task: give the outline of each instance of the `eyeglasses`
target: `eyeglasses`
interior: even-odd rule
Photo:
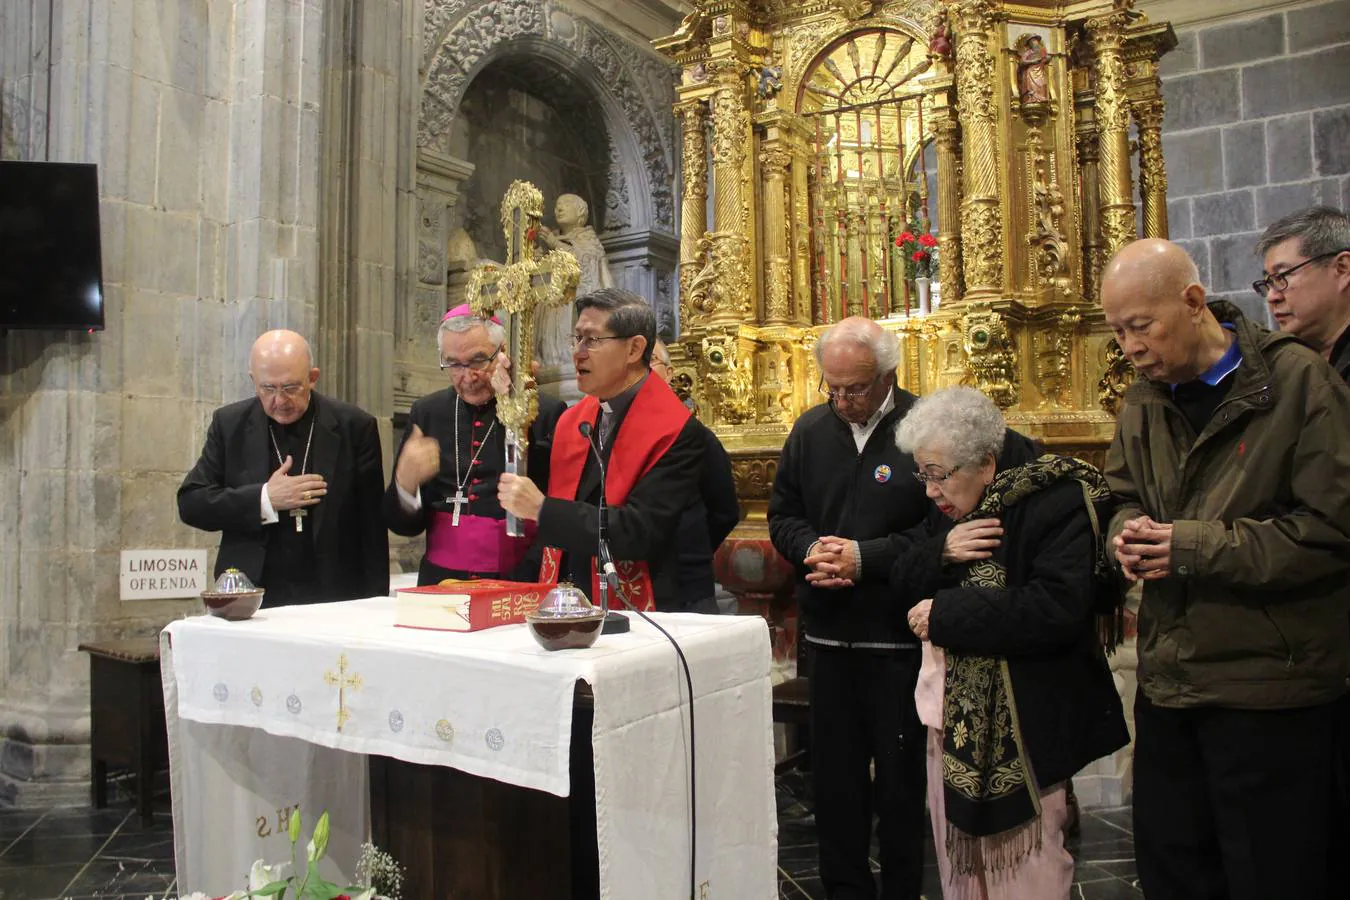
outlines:
[[[592,350],[599,344],[605,341],[618,340],[627,340],[626,336],[611,335],[607,336],[583,336],[573,334],[570,339],[570,343],[573,350],[583,350],[588,353]]]
[[[1289,276],[1310,264],[1346,252],[1350,252],[1350,247],[1340,250],[1328,252],[1308,259],[1282,272],[1271,273],[1267,277],[1253,282],[1252,286],[1256,293],[1263,298],[1267,297],[1271,289],[1283,292],[1288,289]]]
[[[821,394],[836,402],[843,400],[856,400],[867,396],[876,386],[876,380],[864,388],[856,388],[844,390],[827,388],[822,378],[817,390]]]
[[[919,471],[913,473],[916,480],[925,485],[930,484],[942,484],[949,479],[960,470],[961,466],[957,465],[944,472],[931,473]]]
[[[262,384],[256,385],[257,392],[266,398],[273,399],[279,394],[288,399],[295,399],[299,397],[307,386],[302,383],[289,383],[282,385]]]
[[[442,371],[449,370],[454,374],[461,373],[467,371],[482,372],[489,368],[495,361],[502,348],[500,347],[489,356],[477,356],[467,362],[448,361],[443,358],[439,361],[439,366]]]

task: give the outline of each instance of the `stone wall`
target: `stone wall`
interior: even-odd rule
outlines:
[[[44,0],[12,0],[0,6],[0,156],[99,164],[106,330],[100,333],[12,332],[0,339],[0,655],[0,805],[84,802],[88,789],[88,663],[76,649],[83,640],[148,635],[194,607],[191,601],[120,602],[117,576],[120,549],[213,546],[216,539],[177,522],[175,490],[199,451],[212,409],[251,393],[246,371],[248,346],[266,328],[290,327],[313,335],[326,319],[348,334],[319,366],[344,375],[337,393],[367,402],[377,392],[389,415],[396,186],[411,198],[409,147],[399,148],[397,122],[412,115],[411,91],[400,103],[401,62],[416,39],[405,0],[141,0],[50,3]],[[321,116],[326,90],[336,84],[346,117]],[[321,279],[321,260],[342,277]],[[400,158],[406,177],[391,177]]]
[[[1262,229],[1285,214],[1317,202],[1345,208],[1350,205],[1350,0],[1333,0],[1276,12],[1178,29],[1179,47],[1164,58],[1162,70],[1167,109],[1164,136],[1171,234],[1193,254],[1212,293],[1231,299],[1264,323],[1265,307],[1250,287],[1262,269],[1252,250]]]

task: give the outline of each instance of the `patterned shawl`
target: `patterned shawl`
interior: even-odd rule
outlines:
[[[1028,764],[1006,658],[955,654],[948,650],[946,660],[942,739],[944,795],[947,823],[947,850],[954,870],[962,874],[1011,868],[1041,845],[1039,793]],[[1029,463],[998,473],[976,509],[961,521],[995,517],[1032,495],[1066,479],[1080,482],[1096,530],[1094,503],[1110,496],[1104,477],[1093,467],[1076,459],[1047,454]],[[1007,590],[1006,547],[1001,545],[991,558],[970,564],[961,586]],[[1101,576],[1105,558],[1098,547],[1096,565]]]

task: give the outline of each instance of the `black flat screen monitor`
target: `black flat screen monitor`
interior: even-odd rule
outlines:
[[[97,167],[91,164],[14,161],[0,161],[0,328],[101,330],[104,326],[104,304],[102,279]]]

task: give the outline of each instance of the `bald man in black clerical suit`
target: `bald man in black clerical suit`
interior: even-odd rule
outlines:
[[[381,447],[376,419],[356,407],[314,392],[319,373],[304,337],[282,330],[265,333],[255,342],[250,357],[250,374],[257,396],[219,408],[213,415],[202,454],[177,491],[181,521],[202,530],[223,532],[214,572],[237,567],[265,591],[264,606],[272,606],[384,596],[389,592],[388,536],[380,511],[383,482]]]

